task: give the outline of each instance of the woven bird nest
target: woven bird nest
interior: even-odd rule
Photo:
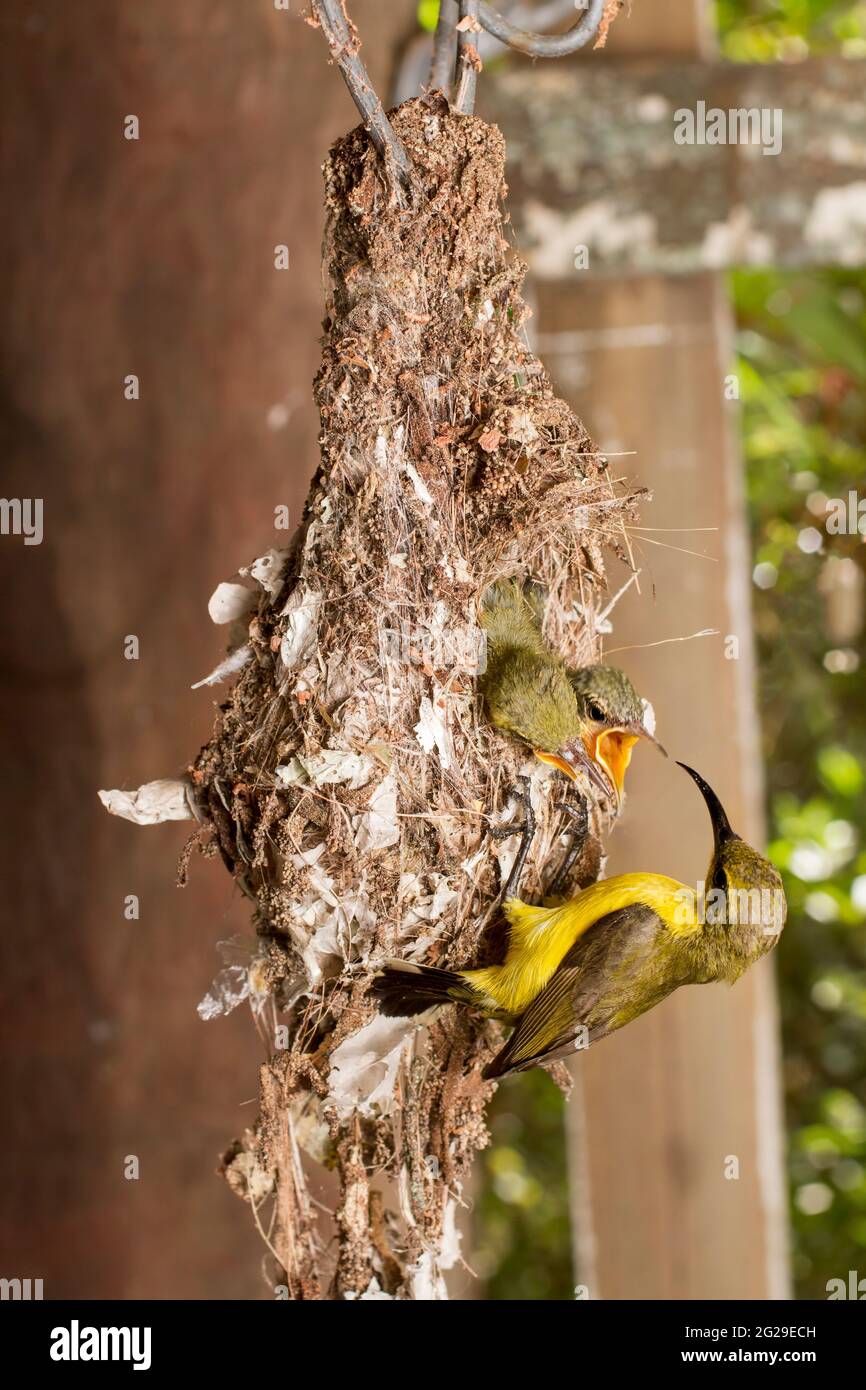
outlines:
[[[457,1210],[473,1153],[488,1142],[483,1109],[496,1084],[481,1082],[480,1070],[501,1044],[501,1026],[449,1008],[420,1020],[384,1019],[366,994],[372,970],[387,955],[448,967],[493,958],[502,947],[496,899],[519,842],[492,838],[487,829],[521,817],[511,791],[520,772],[529,774],[538,830],[523,884],[523,897],[540,894],[568,822],[558,809],[563,780],[486,723],[474,682],[485,655],[478,620],[480,595],[499,576],[531,576],[548,590],[544,631],[575,666],[599,659],[592,613],[603,585],[603,550],[618,549],[634,499],[618,494],[582,423],[559,398],[527,342],[520,289],[525,269],[504,238],[504,146],[499,130],[435,97],[407,102],[391,118],[416,174],[411,198],[397,193],[363,127],[337,142],[326,165],[325,267],[330,290],[316,394],[321,414],[321,459],[293,545],[256,561],[257,607],[234,624],[238,640],[226,666],[241,673],[189,775],[201,843],[213,841],[253,905],[257,939],[250,961],[232,966],[204,1004],[214,1014],[245,996],[253,1006],[271,1055],[262,1069],[260,1119],[225,1155],[225,1177],[269,1229],[273,1282],[294,1298],[444,1297],[443,1273],[458,1259]],[[336,1242],[310,1198],[318,1164],[337,1172],[340,1186]],[[575,881],[595,878],[609,809],[592,807],[593,838]]]

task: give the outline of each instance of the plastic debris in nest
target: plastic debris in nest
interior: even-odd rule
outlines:
[[[443,712],[446,697],[440,693],[435,698],[435,702],[426,696],[421,701],[419,722],[414,729],[419,743],[425,752],[437,751],[441,767],[446,770],[451,766],[452,756],[448,727]]]
[[[120,789],[100,790],[97,795],[110,814],[129,820],[138,825],[153,825],[168,821],[195,819],[191,784],[185,779],[160,779],[145,784],[133,791],[125,791]]]
[[[323,595],[303,585],[298,585],[292,592],[279,615],[287,619],[279,650],[281,663],[286,672],[295,671],[315,652],[319,615]]]
[[[413,1301],[441,1301],[449,1299],[443,1275],[460,1261],[460,1236],[456,1222],[456,1201],[452,1198],[446,1198],[442,1227],[442,1236],[437,1250],[426,1250],[407,1271],[407,1279]]]
[[[243,1002],[249,1001],[254,1013],[260,1015],[268,999],[270,991],[263,969],[265,964],[256,943],[242,937],[236,937],[219,943],[217,948],[225,964],[213,981],[208,992],[196,1007],[199,1017],[204,1021],[229,1014]]]
[[[349,1290],[344,1295],[345,1301],[398,1301],[395,1296],[383,1290],[380,1285],[378,1279],[374,1276],[364,1292],[359,1293]]]
[[[401,908],[400,940],[406,942],[405,959],[422,962],[431,945],[440,937],[452,915],[451,910],[459,899],[459,893],[446,875],[436,872],[422,873],[405,873],[401,875],[399,893]],[[432,886],[432,890],[424,884]]]
[[[289,935],[302,960],[309,988],[313,988],[342,969],[343,965],[362,954],[372,940],[376,923],[363,880],[357,887],[341,895],[335,892],[335,879],[318,867],[318,861],[327,849],[323,842],[309,850],[292,856],[293,867],[305,870],[306,890],[295,898],[291,906],[291,918],[288,924]]]
[[[336,748],[327,748],[314,755],[303,756],[297,753],[288,764],[278,766],[275,770],[275,776],[279,785],[287,787],[307,783],[317,786],[345,784],[349,790],[361,789],[371,779],[376,766],[370,757],[348,750]]]
[[[390,1018],[377,1014],[370,1022],[340,1043],[331,1055],[329,1099],[340,1116],[345,1116],[356,1110],[368,1115],[377,1110],[384,1115],[393,1109],[395,1084],[406,1041],[417,1031],[418,1019]]]
[[[400,834],[397,816],[397,784],[393,775],[387,775],[371,793],[367,811],[353,818],[356,848],[359,853],[369,853],[386,849],[399,843]]]
[[[348,1292],[343,1296],[349,1301],[406,1301],[408,1297],[415,1301],[444,1301],[449,1298],[443,1275],[455,1267],[462,1259],[460,1251],[460,1235],[456,1221],[457,1201],[449,1196],[445,1202],[441,1242],[438,1250],[430,1249],[424,1251],[406,1271],[406,1286],[402,1293],[391,1294],[382,1289],[377,1276],[373,1277],[363,1293]]]

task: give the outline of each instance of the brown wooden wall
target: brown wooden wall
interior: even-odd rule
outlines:
[[[205,1026],[194,1010],[217,968],[215,941],[250,929],[222,866],[196,861],[185,893],[175,887],[175,859],[188,834],[184,825],[139,829],[104,814],[95,790],[178,774],[209,732],[214,691],[188,689],[222,656],[221,635],[206,615],[214,585],[274,543],[273,507],[286,502],[297,517],[318,450],[310,383],[317,366],[320,325],[321,164],[330,141],[356,120],[338,75],[326,68],[321,35],[268,0],[79,0],[65,6],[8,1],[2,18],[4,215],[0,223],[0,262],[11,279],[2,329],[4,495],[44,498],[44,542],[25,548],[21,537],[0,536],[4,625],[2,651],[4,956],[2,1022],[4,1142],[0,1148],[0,1275],[44,1278],[46,1297],[224,1297],[256,1294],[260,1248],[247,1211],[213,1174],[222,1146],[254,1116],[258,1046],[246,1011]],[[368,62],[377,80],[391,65],[394,40],[412,27],[412,1],[354,0]],[[273,269],[277,243],[290,246],[291,270]],[[140,400],[124,400],[124,377],[140,376]],[[140,660],[123,659],[126,634],[140,637]],[[123,918],[127,894],[140,896],[140,921]],[[140,1181],[124,1180],[123,1159],[140,1159]],[[128,114],[140,118],[140,140],[122,138]]]

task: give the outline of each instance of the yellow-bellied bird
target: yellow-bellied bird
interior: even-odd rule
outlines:
[[[625,672],[602,664],[572,670],[545,642],[541,630],[536,591],[513,580],[498,581],[484,594],[480,619],[486,638],[486,667],[478,682],[490,721],[499,729],[528,743],[543,762],[553,765],[575,781],[582,770],[600,791],[621,805],[625,776],[634,744],[642,737],[658,743],[645,721],[645,707]]]
[[[715,844],[705,886],[696,891],[671,878],[651,873],[627,873],[593,885],[565,904],[537,908],[512,897],[503,907],[511,928],[504,964],[455,972],[392,961],[372,983],[384,1014],[410,1017],[440,1003],[457,1002],[514,1025],[513,1033],[483,1075],[494,1079],[582,1049],[645,1013],[682,985],[721,981],[734,982],[776,943],[785,921],[786,907],[780,875],[772,864],[735,834],[715,793],[693,769],[680,764],[699,786],[711,817]]]

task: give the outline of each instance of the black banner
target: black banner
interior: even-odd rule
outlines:
[[[318,1343],[306,1340],[337,1326],[353,1328],[353,1357],[369,1346],[371,1373],[392,1363],[393,1346],[364,1340],[379,1326],[346,1301],[303,1306],[281,1302],[64,1302],[11,1300],[0,1305],[3,1360],[60,1380],[74,1374],[92,1376],[102,1368],[159,1376],[188,1369],[200,1376],[225,1376],[268,1368],[290,1378],[302,1368],[309,1377]],[[563,1319],[556,1329],[574,1341],[559,1344],[557,1358],[575,1356],[575,1376],[585,1376],[602,1357],[610,1369],[665,1373],[675,1367],[760,1365],[770,1369],[802,1365],[822,1375],[858,1363],[865,1323],[859,1296],[821,1302],[755,1303],[576,1302],[555,1304],[544,1315]],[[467,1303],[473,1317],[496,1316],[496,1304]],[[442,1317],[461,1316],[458,1303],[437,1311],[437,1339],[443,1336]],[[335,1363],[328,1359],[321,1366],[330,1381],[336,1376]],[[485,1376],[490,1374],[491,1342],[484,1342]],[[524,1366],[532,1356],[532,1342],[522,1342]],[[412,1371],[404,1363],[400,1379],[411,1379]],[[406,1316],[425,1316],[422,1308]]]

